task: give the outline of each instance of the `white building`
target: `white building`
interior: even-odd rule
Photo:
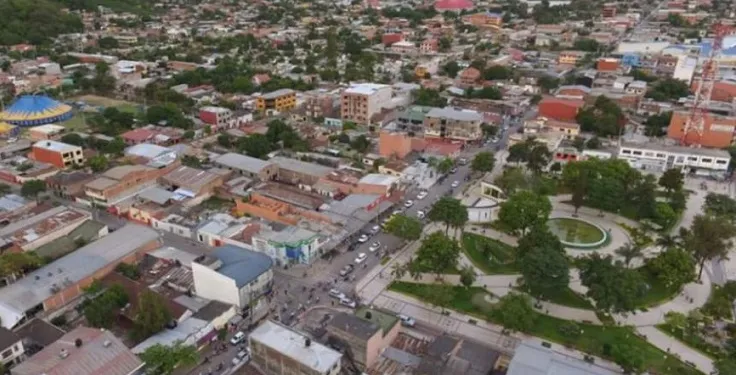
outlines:
[[[342,354],[326,346],[312,340],[305,335],[271,321],[266,321],[252,332],[249,337],[249,347],[253,361],[262,369],[267,369],[269,374],[301,374],[324,375],[337,375],[341,370],[341,362]]]
[[[22,338],[14,332],[3,327],[0,327],[0,362],[5,368],[9,368],[19,363],[23,360],[25,351]]]
[[[280,226],[274,225],[273,229],[266,227],[252,237],[252,246],[254,250],[269,256],[276,262],[277,266],[288,264],[310,264],[321,255],[320,251],[329,238],[318,233],[298,227],[292,226]]]
[[[731,158],[729,153],[723,150],[702,148],[693,148],[677,146],[667,146],[650,143],[645,144],[623,143],[619,148],[617,158],[626,160],[632,167],[645,171],[659,173],[673,168],[682,170],[685,174],[693,173],[698,175],[711,176],[723,176],[727,171]]]
[[[341,97],[341,117],[343,121],[351,121],[356,123],[365,124],[370,123],[372,116],[381,112],[382,108],[391,108],[392,92],[392,88],[388,85],[368,83],[362,84],[354,84],[342,92]]]
[[[256,301],[262,296],[270,292],[272,287],[273,274],[272,269],[273,261],[266,255],[230,245],[216,248],[211,254],[192,263],[192,269],[195,291],[199,297],[218,301],[243,308],[248,307],[252,301]]]

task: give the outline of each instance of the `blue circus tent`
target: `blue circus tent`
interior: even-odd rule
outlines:
[[[0,120],[16,126],[28,127],[53,123],[69,120],[73,115],[72,107],[45,96],[41,95],[24,95],[15,100],[8,108],[0,114]]]

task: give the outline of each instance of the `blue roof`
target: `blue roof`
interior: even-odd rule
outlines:
[[[234,280],[239,288],[251,282],[267,271],[272,268],[273,262],[271,258],[265,254],[248,250],[232,245],[228,245],[217,248],[213,251],[211,255],[221,261],[222,265],[217,272]]]
[[[30,126],[40,125],[63,121],[67,120],[73,116],[72,107],[45,96],[41,95],[26,95],[18,97],[0,116],[0,119],[13,125]]]

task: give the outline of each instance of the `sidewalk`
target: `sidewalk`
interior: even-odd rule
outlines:
[[[683,361],[693,363],[697,369],[705,374],[711,374],[714,370],[713,361],[708,357],[663,332],[652,326],[646,327],[636,327],[638,333],[646,337],[647,341],[658,348],[667,353],[672,353]]]

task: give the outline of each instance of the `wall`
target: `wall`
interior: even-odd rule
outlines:
[[[379,154],[384,157],[395,157],[402,159],[412,151],[411,142],[411,137],[404,133],[394,133],[383,131],[379,133]]]
[[[151,226],[155,228],[160,230],[165,231],[176,234],[183,237],[190,238],[192,237],[192,233],[191,228],[181,225],[173,223],[163,221],[153,218],[151,221]]]
[[[7,368],[9,364],[18,364],[23,360],[23,356],[25,352],[22,340],[20,340],[13,344],[0,354],[0,362]]]
[[[242,307],[239,293],[234,280],[220,274],[216,271],[193,261],[192,266],[193,277],[196,294],[203,298],[215,300],[232,305]]]
[[[49,150],[42,148],[33,146],[32,151],[31,158],[37,161],[46,163],[51,164],[59,168],[65,168],[63,159],[61,153],[56,151]]]
[[[29,242],[22,246],[23,251],[29,251],[33,250],[69,234],[75,229],[82,225],[86,221],[91,218],[91,214],[87,213],[86,215],[78,219],[75,222],[69,223],[67,225],[45,235],[40,237],[35,241]]]

